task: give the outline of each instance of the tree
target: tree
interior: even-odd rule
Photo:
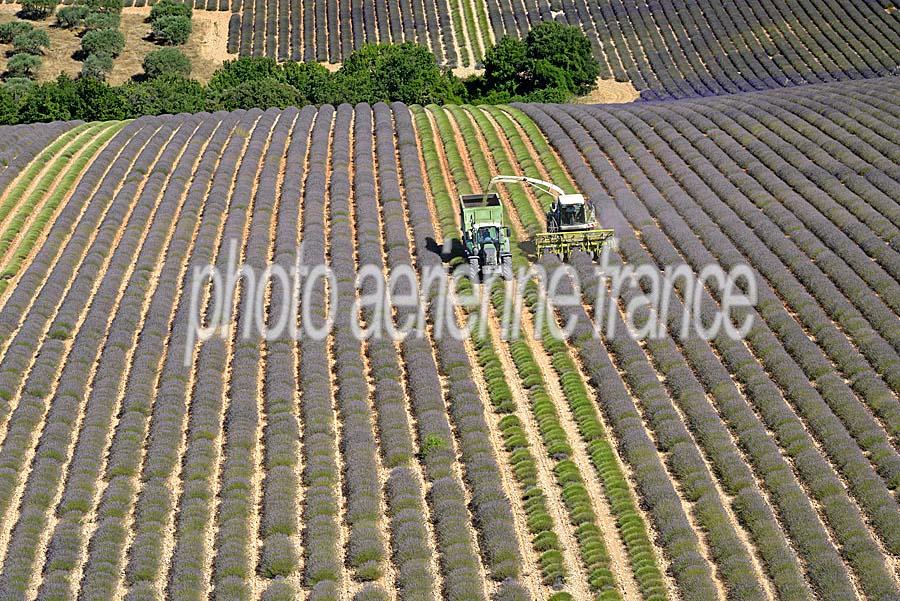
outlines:
[[[18,102],[13,92],[8,89],[6,85],[0,86],[0,125],[9,125],[17,123],[18,119]]]
[[[92,11],[85,17],[84,24],[85,28],[90,31],[108,29],[118,29],[120,22],[120,17],[119,13],[113,12]]]
[[[82,49],[86,55],[90,55],[101,53],[105,54],[111,57],[116,57],[124,50],[125,44],[124,34],[120,31],[116,29],[102,29],[87,32],[82,38]]]
[[[43,19],[50,15],[57,6],[57,0],[22,0],[22,12],[27,18],[38,19]]]
[[[192,31],[192,24],[190,18],[183,16],[163,16],[151,22],[151,30],[154,40],[163,45],[177,45],[184,44],[188,39]]]
[[[242,83],[270,79],[285,82],[285,73],[274,59],[266,57],[243,57],[237,59],[224,62],[222,66],[213,73],[208,85],[209,89],[215,91],[220,91],[237,86]]]
[[[40,57],[29,53],[19,53],[13,55],[9,60],[7,64],[8,73],[13,77],[32,77],[35,71],[40,68],[42,61]]]
[[[43,54],[44,48],[50,47],[50,40],[47,32],[41,29],[32,29],[32,30],[17,34],[13,39],[13,49],[14,53],[25,53],[37,55]]]
[[[325,104],[333,99],[333,79],[332,74],[325,66],[315,63],[286,62],[282,66],[285,82],[294,87],[307,102],[314,104]]]
[[[446,103],[458,101],[462,88],[461,83],[449,73],[445,73],[437,64],[434,56],[425,48],[412,43],[397,44],[368,44],[353,52],[338,72],[336,78],[337,90],[344,95],[344,101],[388,102],[398,101],[410,104]]]
[[[83,63],[81,73],[82,78],[103,81],[113,67],[113,59],[107,52],[95,52],[87,56]]]
[[[81,5],[65,6],[56,11],[56,17],[58,26],[68,29],[79,27],[84,25],[85,21],[89,14],[89,10],[87,6]]]
[[[531,29],[526,38],[527,56],[537,61],[543,60],[561,70],[567,79],[570,91],[575,94],[582,95],[591,91],[596,85],[596,81],[600,74],[600,67],[593,55],[591,44],[580,28],[561,24],[555,21],[546,21]]]
[[[149,18],[151,23],[164,16],[183,16],[191,19],[193,9],[192,4],[186,2],[182,2],[178,0],[160,0],[152,6]]]
[[[148,79],[159,77],[165,75],[177,75],[186,78],[190,75],[191,69],[191,64],[189,59],[179,50],[175,48],[162,48],[148,53],[143,60],[143,69],[145,74]]]
[[[109,85],[100,79],[87,77],[89,78],[79,78],[74,84],[76,101],[72,110],[73,118],[90,121],[120,120],[127,117],[127,109],[124,98],[118,88]]]
[[[230,111],[239,109],[262,108],[286,108],[290,106],[300,106],[304,104],[299,92],[288,84],[273,78],[244,82],[224,90],[217,94],[215,101],[216,108]]]
[[[530,70],[530,62],[527,56],[527,46],[523,40],[505,35],[492,47],[485,54],[484,62],[485,70],[484,77],[491,90],[516,94],[524,74]]]
[[[7,44],[12,43],[16,35],[28,32],[33,30],[34,26],[30,23],[22,21],[13,21],[8,23],[0,24],[0,43]]]
[[[163,75],[144,82],[128,82],[120,88],[120,92],[132,116],[186,113],[194,113],[206,110],[207,106],[206,90],[199,82],[172,75]]]
[[[23,123],[42,122],[61,120],[70,120],[75,118],[70,110],[77,104],[77,97],[73,80],[62,74],[56,81],[35,85],[30,88],[19,110],[19,121]]]

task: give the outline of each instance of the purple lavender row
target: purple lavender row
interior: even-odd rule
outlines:
[[[864,450],[869,454],[882,477],[894,488],[900,477],[900,457],[891,447],[887,434],[868,412],[866,408],[840,376],[818,346],[807,337],[798,324],[790,317],[782,302],[768,286],[763,286],[760,292],[762,315],[769,326],[778,333],[785,348],[803,371],[809,381],[815,380],[819,393],[845,425]],[[687,250],[682,251],[698,270],[704,265],[713,263],[717,257],[724,267],[731,268],[744,262],[745,258],[728,242],[723,241],[723,233],[714,231],[704,235],[702,226],[708,225],[717,231],[719,227],[707,218],[699,217],[692,212],[689,220],[698,230],[702,238],[711,238],[725,247],[716,249],[715,257],[700,247],[689,247],[693,254]],[[669,190],[671,183],[665,169],[652,161],[643,163],[642,168],[659,189]],[[606,141],[599,140],[604,148],[613,147],[624,172],[633,173],[634,165],[621,147],[606,134],[600,133]],[[606,129],[615,125],[614,115],[595,113]],[[618,131],[625,145],[639,143],[621,127]],[[888,503],[888,491],[884,489],[881,501],[875,502],[878,493],[873,491],[872,502],[881,507]],[[678,230],[673,224],[667,234],[673,237],[677,234],[688,235],[686,230]],[[665,229],[672,221],[667,218],[663,224]],[[627,113],[622,113],[622,119],[628,123]],[[648,196],[645,203],[649,205],[654,199]],[[698,192],[709,193],[700,186]],[[639,130],[641,125],[630,124]],[[655,140],[652,147],[659,147]],[[644,125],[644,133],[649,130]],[[877,513],[885,513],[880,508]],[[899,514],[892,519],[900,519]],[[672,210],[667,206],[664,210]]]
[[[184,229],[177,233],[178,246],[172,251],[183,254],[182,264],[167,265],[159,277],[174,283],[171,292],[154,298],[139,344],[138,354],[147,360],[137,362],[127,384],[118,424],[111,446],[105,478],[108,482],[101,505],[106,505],[110,513],[104,524],[111,535],[124,529],[118,522],[126,517],[117,511],[118,499],[128,499],[133,506],[133,536],[126,549],[125,583],[129,599],[159,599],[166,584],[163,565],[167,559],[164,544],[167,529],[173,525],[178,492],[169,484],[180,465],[187,408],[184,389],[190,381],[191,369],[184,366],[184,355],[189,323],[191,278],[196,269],[214,262],[218,232],[228,208],[228,184],[233,178],[237,160],[245,144],[245,137],[233,135],[237,126],[249,131],[256,117],[239,112],[214,114],[208,119],[219,125],[195,170],[187,201],[192,210],[183,214]],[[141,462],[141,450],[145,446],[146,452]]]
[[[192,176],[195,161],[212,127],[194,130],[200,120],[184,119],[184,127],[178,131],[162,155],[159,170],[152,172],[145,185],[145,193],[162,197],[153,223],[137,259],[131,281],[127,283],[119,307],[112,320],[93,381],[88,381],[83,365],[74,364],[74,371],[67,365],[62,377],[63,383],[53,402],[48,420],[60,420],[62,424],[76,424],[75,407],[70,407],[70,396],[87,397],[83,421],[76,440],[65,439],[66,446],[74,444],[73,456],[67,472],[57,476],[66,478],[61,500],[56,510],[59,521],[53,531],[44,565],[45,575],[38,597],[72,598],[72,568],[79,566],[87,534],[82,527],[85,516],[96,508],[98,490],[104,467],[104,459],[119,401],[119,390],[128,374],[128,356],[144,318],[145,294],[152,289],[151,279],[158,264],[170,243],[168,237],[175,234],[172,224],[182,214],[181,197],[185,186]],[[117,568],[123,563],[122,548],[110,545],[105,548],[105,560]],[[64,452],[50,443],[44,452],[53,454],[47,462],[52,466]],[[121,265],[111,266],[107,274],[123,270]],[[178,149],[190,144],[182,157],[178,158]],[[170,162],[177,159],[178,163],[172,172]],[[22,542],[28,546],[36,545],[36,540]],[[53,489],[48,481],[41,489]],[[32,478],[40,468],[37,464],[32,472]],[[47,528],[46,518],[42,518],[42,528]],[[131,357],[139,362],[139,354]],[[38,500],[44,495],[36,492]],[[90,385],[89,393],[83,388]]]
[[[892,436],[900,427],[900,406],[885,383],[897,390],[900,359],[894,349],[872,330],[859,313],[817,266],[804,259],[801,250],[758,212],[752,211],[749,199],[697,153],[688,153],[689,148],[715,153],[714,148],[703,143],[704,136],[686,120],[664,113],[638,114],[657,129],[679,155],[659,154],[660,161],[678,165],[669,169],[691,179],[697,178],[684,164],[678,164],[677,156],[685,156],[697,174],[701,175],[703,183],[697,182],[696,187],[710,186],[706,193],[695,197],[729,238],[769,281],[804,324],[808,331],[815,332],[816,341],[851,382],[852,387],[879,416]],[[785,318],[783,303],[772,301],[771,308],[763,311],[764,317],[775,312],[790,335],[802,349],[791,353],[811,365],[810,369],[829,371],[829,364],[818,349],[809,349],[811,341],[796,334],[799,325]],[[873,432],[876,439],[885,436],[866,415],[848,419]],[[684,139],[672,125],[686,131]],[[840,324],[845,333],[839,331],[831,319]],[[755,225],[764,222],[752,230],[747,225]],[[661,125],[664,117],[669,126]]]
[[[297,540],[300,534],[299,513],[299,490],[300,426],[298,418],[298,396],[297,363],[290,333],[286,330],[280,337],[267,342],[264,395],[266,422],[264,433],[264,474],[260,522],[263,545],[257,573],[268,580],[264,595],[267,600],[295,598],[297,591],[289,578],[301,569]],[[277,217],[275,224],[276,237],[272,261],[290,273],[295,263],[298,239],[299,202],[306,173],[304,168],[310,132],[317,112],[314,107],[306,107],[299,115],[293,128],[286,156]],[[284,295],[292,293],[277,279],[272,282],[267,322],[274,325],[289,307]]]
[[[412,336],[403,341],[401,350],[408,380],[407,386],[417,429],[417,437],[424,474],[430,485],[427,498],[431,511],[444,581],[443,597],[450,599],[484,599],[485,595],[480,568],[480,561],[472,541],[469,518],[464,490],[453,469],[456,458],[453,447],[453,433],[448,418],[439,376],[431,345],[424,336]],[[376,132],[379,136],[379,177],[383,199],[391,198],[391,190],[399,190],[399,180],[391,184],[391,178],[396,176],[396,168],[390,171],[384,169],[384,165],[396,165],[395,150],[386,156],[383,151],[388,149],[381,137],[389,131],[396,131],[402,162],[404,188],[408,195],[416,187],[425,194],[418,173],[419,163],[414,129],[404,106],[395,106],[393,121],[391,109],[381,103],[374,106]],[[409,236],[402,213],[386,202],[383,206],[388,269],[413,265],[409,247]],[[402,322],[410,312],[405,309],[397,311],[397,321]],[[410,293],[408,286],[400,285],[395,292],[399,295]]]
[[[498,594],[502,598],[528,598],[527,593],[518,581],[521,571],[521,551],[518,547],[509,500],[502,488],[497,460],[490,442],[488,427],[484,415],[484,401],[480,397],[472,379],[472,368],[462,341],[449,334],[441,336],[439,332],[435,337],[435,353],[449,386],[447,403],[456,426],[456,434],[465,480],[472,492],[472,510],[486,567],[491,578],[503,583]],[[394,114],[400,145],[401,161],[410,223],[413,229],[415,255],[420,268],[439,266],[440,257],[427,249],[429,240],[435,239],[427,204],[417,150],[410,147],[409,136],[414,136],[410,113],[406,107],[394,105]]]
[[[885,587],[885,581],[879,572],[884,570],[880,557],[864,528],[859,515],[848,502],[845,494],[834,494],[834,490],[841,490],[841,485],[832,474],[830,483],[824,483],[831,471],[810,440],[807,444],[806,451],[813,450],[812,454],[799,452],[798,435],[808,438],[803,426],[793,415],[754,357],[750,355],[742,344],[727,340],[724,335],[715,341],[730,368],[735,369],[739,365],[741,370],[736,372],[740,380],[744,382],[757,407],[761,409],[769,427],[773,428],[782,440],[791,440],[795,467],[810,488],[810,494],[823,505],[830,522],[842,540],[853,541],[853,551],[849,552],[851,559],[858,558],[857,567],[869,577],[874,588]],[[820,590],[840,596],[839,591],[851,591],[848,578],[834,580],[837,573],[834,567],[826,565],[815,570],[812,577]],[[594,168],[605,177],[610,177],[614,174],[601,163],[594,162]],[[657,244],[666,247],[671,258],[674,251],[668,241],[660,234]],[[797,539],[807,544],[809,532],[796,527]],[[769,411],[776,409],[772,403],[782,401],[781,411],[777,416]],[[596,182],[584,177],[580,185],[596,187]],[[793,514],[799,507],[782,508],[781,515]],[[636,214],[630,221],[644,223],[645,217]],[[794,374],[792,381],[802,384],[805,378]],[[766,348],[775,348],[778,343],[774,339],[766,344]],[[785,421],[785,414],[794,418],[793,425]],[[753,380],[746,379],[751,371],[757,371]],[[561,124],[566,121],[559,115],[553,115]],[[626,212],[636,210],[628,206],[622,205]],[[572,136],[580,135],[572,129],[568,131]],[[821,554],[824,545],[814,552]],[[852,532],[852,538],[847,538],[846,532]],[[798,498],[802,498],[803,494],[794,494]],[[607,186],[617,186],[610,181]],[[817,419],[819,411],[812,416]],[[653,229],[643,228],[651,233]],[[663,254],[658,259],[664,261]]]
[[[0,192],[4,191],[11,181],[27,167],[28,163],[36,157],[46,146],[69,130],[80,124],[76,121],[62,122],[58,121],[37,127],[30,125],[24,125],[0,127],[0,138],[5,146],[0,146]]]
[[[39,490],[26,490],[23,498],[26,521],[12,533],[13,546],[8,551],[25,554],[32,545],[28,538],[41,535],[29,529],[43,515],[53,498],[44,487],[61,478],[67,460],[68,450],[94,363],[106,338],[112,313],[117,303],[125,271],[134,261],[142,240],[142,235],[124,236],[115,244],[114,251],[109,250],[121,227],[138,232],[146,231],[155,213],[157,187],[142,187],[135,177],[119,194],[126,199],[136,198],[133,209],[127,205],[107,222],[91,251],[82,263],[57,312],[50,316],[49,336],[45,338],[20,393],[18,405],[12,415],[0,455],[6,482],[0,493],[0,514],[9,511],[19,474],[26,471],[29,452],[37,446],[34,457],[36,471],[28,473],[38,480],[29,482]],[[15,597],[29,588],[34,556],[21,558],[13,554],[4,565],[0,585],[3,596]],[[161,148],[157,146],[136,163],[156,174]],[[181,127],[179,122],[167,129],[170,134]],[[162,160],[166,170],[171,162],[171,158]]]
[[[179,390],[186,398],[176,396],[171,402],[176,405],[190,404],[186,449],[182,464],[182,489],[175,536],[175,548],[170,568],[167,598],[197,600],[208,596],[210,552],[216,552],[208,548],[207,538],[215,520],[216,493],[220,485],[218,477],[222,456],[221,443],[225,411],[228,404],[225,375],[228,371],[231,352],[229,342],[217,335],[203,344],[196,359],[196,374],[193,391]],[[216,266],[221,273],[227,273],[230,249],[235,242],[239,261],[245,242],[243,234],[253,202],[251,191],[268,137],[276,119],[277,111],[262,112],[254,109],[247,116],[259,117],[251,133],[245,133],[249,138],[231,188],[223,193],[232,198],[221,236],[220,250],[216,258]],[[216,572],[215,579],[220,579],[222,575]],[[184,354],[185,347],[177,349]]]
[[[355,203],[357,195],[351,188],[349,169],[351,158],[351,139],[367,138],[371,147],[371,126],[366,131],[364,119],[357,120],[354,127],[348,124],[354,109],[348,105],[338,107],[338,124],[347,123],[347,128],[336,129],[333,137],[332,164],[328,209],[330,227],[329,253],[330,265],[336,277],[335,308],[332,354],[337,391],[337,408],[341,419],[340,444],[344,463],[342,479],[345,499],[345,520],[349,528],[345,560],[357,581],[374,581],[383,578],[387,544],[378,528],[381,517],[381,489],[379,479],[378,451],[373,430],[369,400],[369,389],[361,342],[354,332],[354,325],[360,317],[353,307],[356,299],[355,279],[357,274],[354,237],[351,225],[351,193]]]
[[[390,472],[386,486],[386,497],[391,526],[391,541],[393,560],[397,568],[397,584],[401,599],[433,599],[435,595],[435,579],[429,559],[434,552],[428,539],[421,479],[410,466],[416,461],[412,429],[406,409],[406,391],[401,383],[406,380],[396,347],[385,331],[369,340],[367,350],[375,385],[375,401],[383,461]],[[393,124],[381,114],[374,137],[377,145],[378,166],[377,183],[373,163],[373,119],[371,106],[361,104],[357,109],[357,119],[370,135],[357,137],[356,176],[356,226],[359,254],[363,265],[371,265],[382,271],[385,265],[383,253],[394,254],[406,248],[382,243],[382,227],[395,230],[390,239],[396,242],[404,230],[404,219],[395,161],[384,161],[395,154]],[[375,283],[367,279],[362,292],[367,295],[375,292]],[[367,324],[379,317],[370,310],[364,314]]]
[[[301,522],[304,526],[304,547],[306,558],[304,569],[304,585],[311,590],[311,599],[330,599],[336,597],[343,580],[343,549],[339,549],[341,495],[337,437],[327,343],[310,335],[310,327],[323,327],[326,313],[325,284],[320,277],[314,282],[301,282],[302,289],[312,292],[303,296],[304,314],[309,316],[311,323],[305,323],[301,332],[299,385],[301,390],[301,422],[303,426],[302,443],[304,458],[303,482],[306,487],[306,498],[302,508]],[[333,125],[334,132],[349,131],[352,113],[345,109],[335,117],[335,108],[327,106],[320,109],[313,132],[302,209],[303,228],[301,238],[303,249],[302,264],[312,269],[325,264],[325,213],[324,200],[328,191],[327,172]],[[345,165],[332,165],[336,169],[347,169]]]
[[[590,321],[583,309],[578,311],[573,308],[570,314],[578,318],[579,329],[573,333],[582,362],[597,391],[600,407],[614,431],[625,460],[631,467],[637,487],[660,538],[660,545],[667,554],[676,583],[685,598],[714,598],[716,594],[709,565],[699,552],[697,535],[688,520],[672,481],[664,468],[659,452],[644,426],[635,403],[616,367],[612,362],[610,352],[600,340],[593,337]],[[583,162],[576,146],[586,139],[587,134],[564,131],[548,114],[536,107],[528,105],[520,107],[545,133],[571,172],[578,186],[589,185],[592,179],[590,168]]]
[[[260,453],[258,432],[261,420],[259,401],[263,395],[261,359],[264,339],[259,329],[249,337],[244,336],[247,321],[255,319],[257,293],[250,295],[244,287],[239,297],[232,344],[231,381],[226,390],[227,410],[224,426],[225,437],[219,485],[213,583],[215,599],[249,599],[253,593],[252,582],[255,576],[258,532],[254,528],[253,514],[257,504],[257,492],[253,490],[252,482],[258,469],[257,458]],[[252,211],[242,262],[256,273],[262,273],[268,263],[271,243],[270,232],[276,207],[276,187],[289,136],[298,113],[296,108],[280,112],[268,111],[259,125],[269,130],[269,141],[261,145],[257,171],[250,171],[246,180],[238,179],[233,194],[240,198],[252,198]],[[269,118],[273,118],[273,125],[269,126]]]

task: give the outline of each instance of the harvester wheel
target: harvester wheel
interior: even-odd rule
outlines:
[[[477,284],[480,283],[480,268],[479,259],[476,257],[470,257],[469,260],[470,274],[470,278],[473,284]]]
[[[507,281],[511,280],[513,277],[513,268],[512,261],[511,257],[507,256],[502,259],[501,270],[503,279]]]

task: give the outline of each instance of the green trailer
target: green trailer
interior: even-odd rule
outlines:
[[[488,276],[499,273],[504,279],[512,279],[512,257],[510,247],[509,229],[504,223],[503,207],[498,194],[494,193],[460,195],[461,220],[463,232],[463,242],[473,281],[478,282],[481,275]]]

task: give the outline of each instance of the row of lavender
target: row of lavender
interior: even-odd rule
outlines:
[[[717,95],[803,84],[876,77],[896,73],[900,62],[900,26],[895,15],[874,4],[840,0],[775,2],[771,0],[744,0],[728,5],[713,1],[653,0],[630,2],[619,0],[544,0],[540,7],[542,17],[548,13],[557,20],[582,27],[591,40],[601,64],[603,77],[632,82],[644,99],[662,99]],[[506,0],[487,0],[495,35],[524,35],[535,14],[523,12],[524,5]]]
[[[721,336],[709,342],[675,339],[646,345],[650,359],[664,371],[671,401],[657,405],[649,395],[656,379],[629,368],[632,387],[657,432],[657,444],[665,445],[671,429],[661,427],[668,402],[676,401],[699,448],[714,467],[776,588],[787,598],[805,598],[808,584],[823,598],[854,596],[856,583],[867,596],[892,597],[898,590],[886,557],[897,554],[898,455],[894,443],[898,428],[896,310],[896,202],[887,190],[897,188],[896,169],[883,170],[896,153],[896,113],[884,100],[897,91],[897,81],[881,80],[867,85],[845,84],[745,97],[740,104],[727,99],[616,110],[525,107],[560,153],[581,188],[594,197],[613,199],[598,204],[601,220],[619,233],[623,260],[662,266],[683,260],[696,269],[715,261],[728,268],[742,261],[754,265],[762,286],[754,323],[745,345]],[[606,342],[613,358],[630,364],[645,351],[617,339]],[[603,396],[609,385],[600,379],[600,348],[581,353]],[[716,309],[720,291],[711,287],[702,297],[706,314]],[[884,125],[876,132],[863,125],[862,114]],[[619,421],[614,404],[607,409],[613,426]],[[680,320],[680,308],[676,307],[670,323]],[[719,556],[714,536],[708,542]],[[578,261],[583,276],[588,266]]]
[[[229,8],[227,0],[194,0],[197,7],[212,10],[230,10],[234,13],[229,23],[228,51],[245,56],[268,56],[280,60],[309,61],[341,63],[356,49],[367,43],[412,42],[428,47],[435,55],[439,63],[455,65],[458,61],[448,0],[353,0],[302,2],[298,0],[232,0]]]
[[[539,21],[553,19],[583,28],[593,44],[603,78],[632,82],[646,100],[717,95],[831,81],[877,77],[896,73],[900,62],[900,25],[895,14],[875,4],[842,0],[774,2],[770,0],[741,0],[734,6],[709,1],[651,0],[642,2],[570,0],[484,0],[472,6],[450,0],[402,0],[398,2],[363,0],[301,3],[291,0],[232,0],[230,9],[233,13],[229,28],[229,52],[299,60],[339,63],[363,43],[412,41],[430,47],[440,64],[469,67],[469,48],[456,48],[455,44],[468,44],[477,63],[491,29],[495,40],[504,35],[523,36]],[[207,0],[207,9],[229,10],[227,0]]]

